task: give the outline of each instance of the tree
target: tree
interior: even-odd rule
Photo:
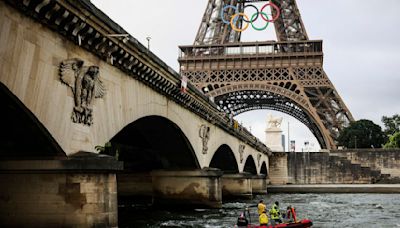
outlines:
[[[382,121],[384,124],[385,128],[384,132],[386,136],[390,136],[397,132],[400,132],[400,115],[396,114],[391,117],[382,116]]]
[[[390,136],[389,140],[384,146],[384,148],[400,148],[400,132],[398,132],[394,133],[394,134]]]
[[[385,142],[385,136],[380,126],[376,124],[369,120],[363,119],[351,123],[348,127],[343,129],[339,134],[338,141],[339,145],[343,146],[347,148],[381,148],[383,143]]]

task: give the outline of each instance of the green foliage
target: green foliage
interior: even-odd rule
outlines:
[[[384,148],[400,148],[400,132],[398,132],[394,133],[394,134],[390,136],[389,140],[384,146]]]
[[[106,154],[106,151],[110,149],[108,148],[111,148],[111,142],[107,142],[104,146],[100,146],[100,145],[95,146],[95,150],[96,150],[101,154]]]
[[[339,145],[343,146],[347,148],[381,148],[383,143],[385,142],[385,136],[380,126],[375,124],[369,120],[362,119],[351,123],[348,127],[343,129],[339,134],[338,141]]]
[[[113,147],[111,143],[112,142],[106,142],[104,146],[100,146],[100,145],[95,146],[95,149],[100,153],[98,154],[103,154],[115,157],[117,161],[119,158],[119,151],[118,149]]]
[[[385,135],[390,136],[396,133],[396,132],[400,132],[400,115],[396,114],[391,117],[382,116],[382,122],[384,123],[385,129],[384,131]]]

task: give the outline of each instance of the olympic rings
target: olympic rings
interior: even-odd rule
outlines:
[[[251,23],[251,25],[253,28],[254,29],[258,31],[260,31],[265,30],[268,26],[270,22],[268,21],[267,21],[265,26],[261,28],[259,28],[255,27],[253,23]],[[264,15],[268,20],[268,17],[266,13],[262,12],[261,13],[257,12],[258,13],[253,14],[250,20],[251,21],[253,21],[254,16],[257,15],[256,17],[257,19],[259,14]],[[256,20],[255,18],[254,20]]]
[[[263,14],[261,14],[261,16],[265,21],[269,22],[273,22],[279,18],[280,14],[280,8],[278,6],[271,2],[272,3],[268,3],[266,4],[261,8],[261,12],[263,12],[264,9],[269,5],[276,10],[277,14],[270,20],[268,18],[264,18]]]
[[[229,24],[230,22],[225,20],[224,17],[224,13],[227,8],[230,8],[235,10],[235,12],[238,12],[238,10],[236,6],[231,5],[228,5],[224,6],[222,11],[221,12],[221,17],[222,21],[226,24]]]
[[[254,30],[260,31],[265,30],[268,26],[271,21],[272,23],[278,19],[280,15],[280,8],[275,4],[271,2],[269,2],[262,6],[261,10],[257,10],[259,9],[254,5],[250,4],[243,7],[243,10],[248,7],[252,7],[252,8],[256,9],[256,13],[252,15],[250,21],[249,18],[244,12],[239,12],[237,7],[233,5],[225,5],[222,10],[220,14],[223,23],[228,24],[230,24],[231,28],[235,31],[240,32],[244,31],[248,28],[250,23],[252,26]],[[264,9],[268,6],[269,6],[275,10],[277,12],[275,16],[271,19],[269,19],[267,14],[264,11],[263,13]],[[265,22],[266,20],[266,25],[260,28],[258,28],[253,24],[258,18],[261,13],[261,17]],[[230,21],[225,20],[224,16],[227,9],[233,9],[235,12],[235,14],[231,16],[231,17]],[[236,24],[241,15],[242,19],[243,17],[243,21],[247,23],[242,29],[238,28]]]
[[[244,6],[243,10],[244,12],[247,7],[251,7],[255,9],[257,11],[257,15],[255,19],[254,17],[254,21],[253,19],[250,19],[250,21],[244,19],[245,22],[250,23],[251,23],[258,19],[259,14],[258,13],[259,11],[257,7],[251,4]]]
[[[236,14],[231,17],[230,24],[233,30],[239,32],[245,31],[248,28],[249,24],[248,22],[245,27],[241,29],[237,28],[234,24],[237,20],[235,21],[234,19],[239,16],[243,16],[245,19],[249,20],[248,16],[246,14],[242,13],[238,13]]]

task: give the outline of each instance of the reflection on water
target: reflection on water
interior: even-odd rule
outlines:
[[[119,210],[119,227],[233,227],[236,221],[237,217],[244,208],[256,205],[259,200],[263,198],[269,208],[274,201],[279,201],[283,210],[289,203],[295,207],[299,218],[307,218],[312,219],[315,227],[400,227],[400,194],[270,194],[266,196],[257,196],[252,200],[224,203],[222,209],[197,209],[177,211],[157,210],[145,205],[120,205]],[[250,208],[252,215],[251,221],[258,221],[256,214],[256,208]]]

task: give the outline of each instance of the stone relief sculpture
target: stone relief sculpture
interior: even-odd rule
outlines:
[[[267,117],[267,128],[280,128],[282,121],[283,118],[281,117],[274,117],[269,113]]]
[[[203,154],[207,154],[208,148],[208,142],[210,135],[210,127],[208,127],[208,126],[204,124],[200,126],[199,135],[202,140],[202,152]]]
[[[241,163],[243,163],[243,159],[244,159],[243,155],[244,153],[245,145],[240,144],[239,147],[240,162]]]
[[[92,113],[93,111],[92,106],[94,98],[102,98],[105,94],[105,88],[102,82],[99,77],[99,68],[96,66],[83,66],[84,61],[77,58],[64,60],[60,64],[60,80],[65,84],[71,88],[74,95],[74,99],[75,105],[72,114],[71,118],[74,123],[81,123],[90,126],[93,122],[93,118]]]

